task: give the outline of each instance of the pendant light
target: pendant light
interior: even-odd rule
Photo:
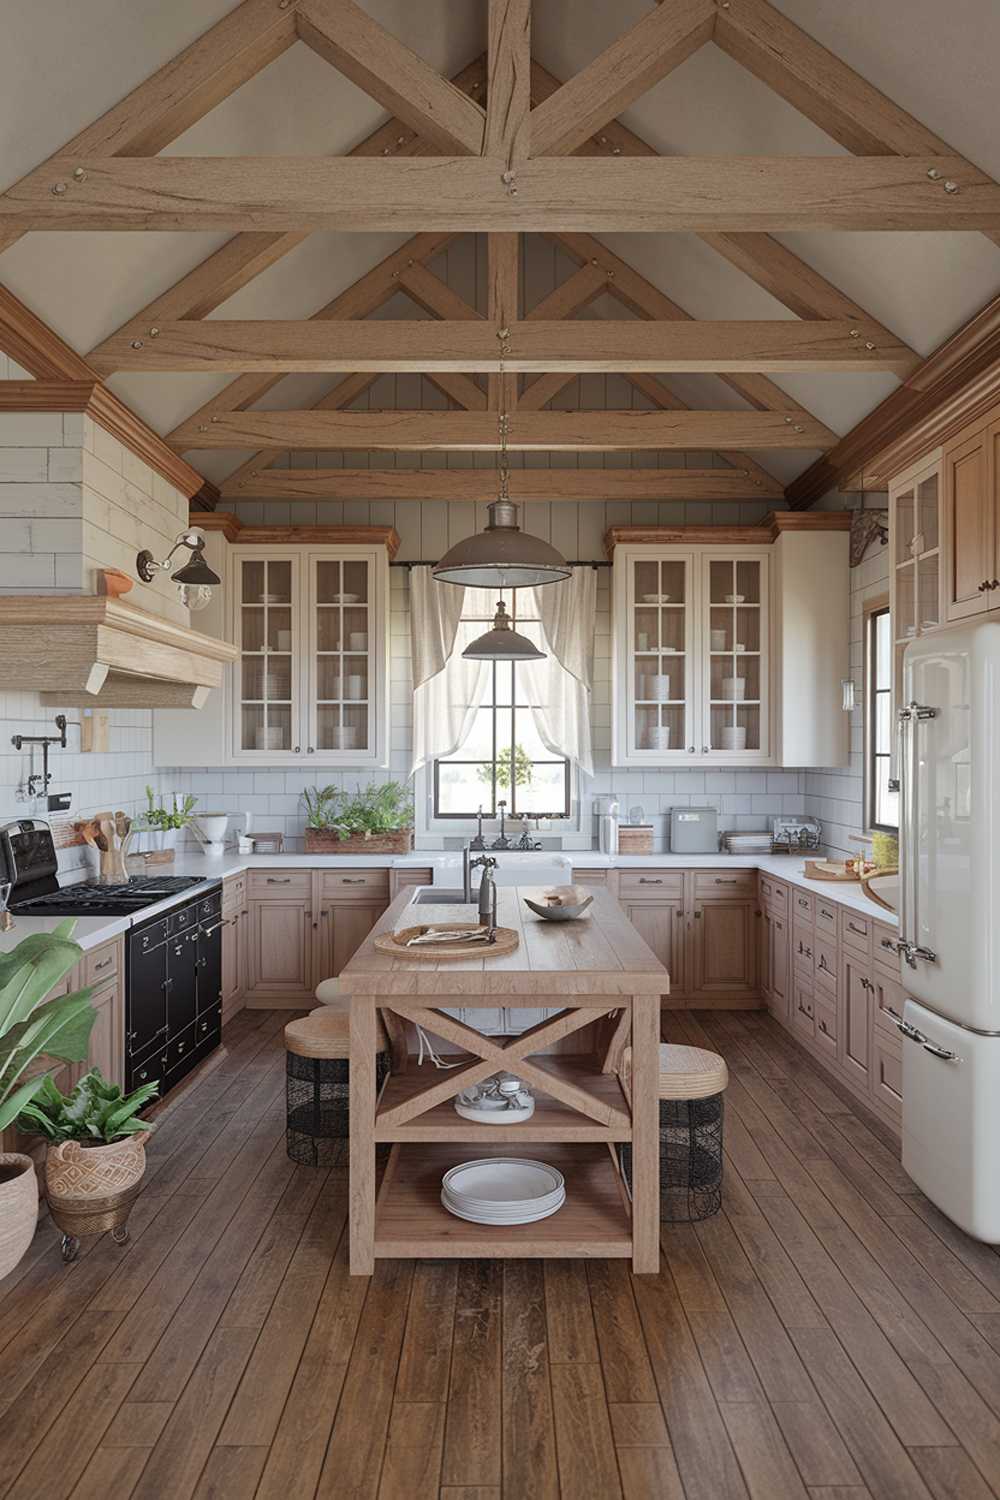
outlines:
[[[466,586],[505,589],[537,586],[562,580],[570,575],[571,569],[558,551],[547,542],[519,530],[517,505],[510,500],[508,450],[509,414],[501,409],[498,418],[500,455],[499,462],[499,497],[488,506],[489,520],[485,531],[456,543],[434,567],[433,576],[438,580]],[[498,378],[502,403],[504,388],[504,358],[510,352],[509,329],[503,328],[496,334],[500,343]]]
[[[514,630],[502,598],[498,603],[492,629],[476,639],[462,652],[463,658],[471,660],[520,662],[543,660],[547,655],[528,638]]]

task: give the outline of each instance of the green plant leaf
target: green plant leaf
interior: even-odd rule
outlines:
[[[18,1049],[13,1059],[17,1076],[37,1057],[44,1054],[66,1061],[82,1061],[86,1056],[90,1034],[97,1016],[90,1004],[90,989],[72,995],[61,997],[43,1007],[21,1036]],[[10,1081],[3,1092],[5,1097],[10,1091]]]
[[[76,943],[54,934],[37,934],[24,940],[9,954],[5,956],[6,962],[0,966],[0,1040],[18,1023],[26,1021],[81,958],[82,950]]]
[[[0,1132],[13,1123],[26,1107],[33,1108],[31,1102],[41,1089],[47,1075],[41,1075],[30,1080],[19,1088],[0,1104]]]

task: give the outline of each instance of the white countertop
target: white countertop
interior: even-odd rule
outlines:
[[[179,852],[171,865],[150,866],[148,873],[169,876],[199,875],[205,885],[195,885],[129,916],[78,916],[73,936],[84,950],[96,947],[185,900],[200,895],[206,885],[251,869],[344,868],[428,868],[441,874],[444,885],[453,881],[457,858],[454,851],[418,850],[405,855],[331,855],[303,853],[246,855],[233,851],[212,859],[196,852]],[[613,856],[589,851],[566,851],[575,869],[645,868],[674,869],[746,868],[760,870],[894,927],[896,915],[878,906],[855,884],[814,880],[805,876],[802,855],[654,854]],[[9,952],[21,938],[37,932],[51,932],[64,917],[14,917],[14,929],[0,934],[0,952]]]

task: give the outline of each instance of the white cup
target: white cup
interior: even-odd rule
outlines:
[[[292,650],[292,633],[290,629],[282,629],[277,631],[277,649],[282,652],[287,652]]]
[[[726,630],[721,629],[712,629],[710,633],[711,650],[717,652],[725,650],[726,642]]]
[[[368,637],[367,632],[351,632],[349,635],[349,647],[352,652],[367,652],[368,646]]]
[[[722,684],[724,698],[731,701],[744,701],[745,695],[746,679],[741,677],[724,677]]]
[[[649,637],[647,632],[639,632],[636,638],[636,648],[638,652],[646,652],[649,648]]]
[[[654,726],[648,732],[647,739],[648,749],[664,751],[670,748],[670,726]]]
[[[746,746],[746,738],[747,732],[745,726],[726,726],[721,730],[722,750],[744,750]]]
[[[663,702],[669,700],[671,696],[671,680],[668,674],[653,674],[647,679],[649,687],[648,697],[654,701]]]
[[[366,680],[361,674],[351,674],[346,677],[346,698],[350,700],[360,700],[366,697]]]

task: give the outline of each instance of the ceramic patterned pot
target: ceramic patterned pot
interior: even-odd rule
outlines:
[[[38,1190],[34,1163],[29,1156],[13,1153],[0,1153],[0,1280],[16,1267],[32,1241],[38,1216]]]
[[[48,1150],[45,1169],[48,1204],[53,1221],[63,1232],[62,1252],[65,1260],[74,1260],[79,1248],[79,1235],[110,1233],[117,1243],[124,1243],[128,1237],[127,1220],[133,1203],[139,1192],[145,1169],[146,1131],[103,1146],[86,1146],[77,1141],[62,1142]]]

